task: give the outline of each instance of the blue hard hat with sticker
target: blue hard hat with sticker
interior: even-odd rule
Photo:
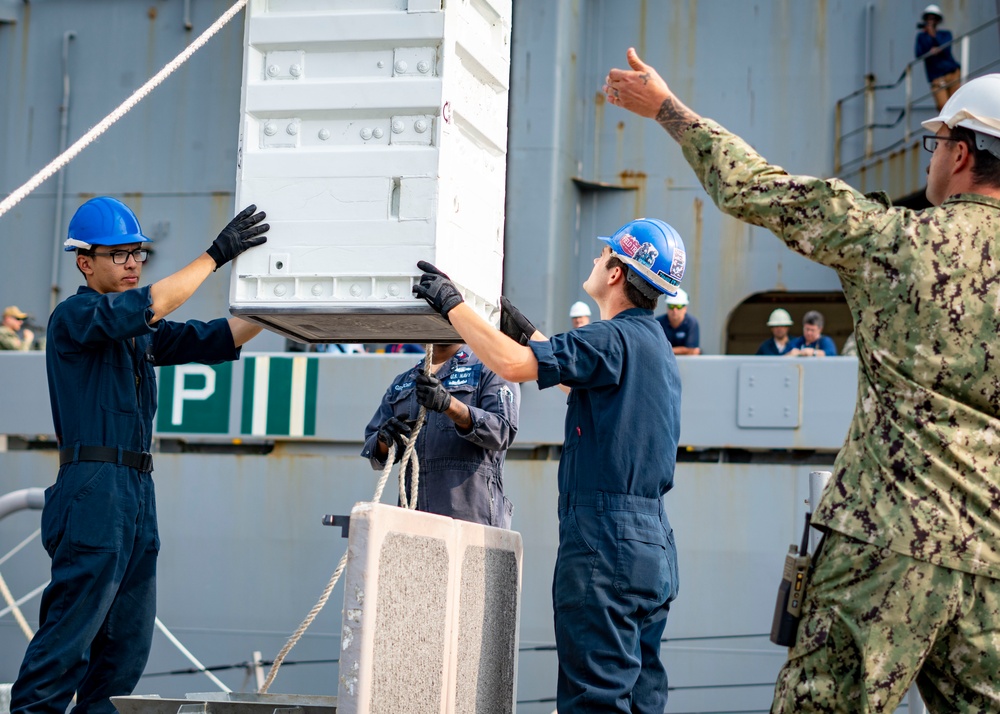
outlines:
[[[629,280],[650,297],[654,297],[659,292],[673,297],[685,273],[686,255],[683,241],[677,231],[668,224],[658,219],[640,218],[629,222],[609,237],[597,238],[607,243],[616,256],[631,267]],[[641,282],[632,279],[633,272]]]

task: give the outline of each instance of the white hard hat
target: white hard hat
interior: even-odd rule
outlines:
[[[934,15],[943,20],[943,15],[941,10],[939,6],[935,4],[930,4],[923,10],[922,17],[928,15]]]
[[[922,122],[923,127],[935,133],[944,125],[952,128],[960,126],[976,132],[977,147],[1000,157],[1000,74],[989,74],[974,79],[961,86],[948,100],[937,117]]]
[[[793,326],[793,321],[789,313],[785,309],[777,308],[771,312],[767,322],[767,327],[786,326]]]
[[[591,309],[585,302],[577,301],[570,307],[569,316],[570,318],[585,317],[591,317]]]
[[[676,294],[672,296],[668,295],[664,303],[669,306],[687,306],[689,303],[689,299],[687,293],[682,289],[678,287],[676,290]]]

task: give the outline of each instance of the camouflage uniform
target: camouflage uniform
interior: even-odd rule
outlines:
[[[13,351],[26,351],[30,349],[30,344],[24,340],[12,329],[5,325],[0,325],[0,350]]]
[[[774,711],[892,711],[916,673],[925,703],[956,711],[1000,711],[1000,516],[1000,344],[1000,201],[981,195],[953,195],[941,206],[919,212],[891,207],[885,195],[866,197],[842,181],[788,175],[713,121],[699,119],[681,137],[684,154],[714,202],[727,214],[773,231],[794,251],[837,270],[854,320],[859,368],[857,405],[846,443],[835,461],[834,473],[813,521],[834,532],[819,558],[796,646],[778,681]],[[971,680],[963,674],[978,668]]]

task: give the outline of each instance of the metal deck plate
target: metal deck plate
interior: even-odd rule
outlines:
[[[112,697],[112,702],[120,714],[335,714],[337,698],[332,696],[280,694],[250,694],[210,692],[187,694],[185,699],[162,698],[156,695]]]

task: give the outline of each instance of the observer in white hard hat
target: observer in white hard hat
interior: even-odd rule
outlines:
[[[685,306],[689,305],[689,299],[687,293],[682,288],[677,288],[676,295],[666,297],[665,304],[669,306]]]
[[[791,341],[789,336],[790,328],[794,323],[788,311],[782,308],[776,308],[771,312],[766,324],[773,336],[761,343],[756,353],[759,356],[783,356],[791,350]]]
[[[943,15],[939,6],[935,4],[930,4],[924,9],[922,13],[922,17],[926,19],[928,15],[932,16],[936,16],[939,22],[943,20]]]
[[[766,324],[769,327],[789,327],[794,324],[790,314],[784,309],[778,308],[772,311]]]
[[[700,345],[700,327],[696,318],[688,313],[689,298],[687,292],[677,286],[676,294],[667,296],[665,302],[667,309],[666,314],[657,318],[672,348],[675,355],[696,355],[701,354]]]
[[[592,313],[590,308],[584,301],[577,301],[570,307],[569,315],[573,328],[577,328],[589,324]]]
[[[915,41],[915,57],[923,60],[927,80],[930,86],[937,110],[940,110],[961,85],[961,65],[952,53],[953,36],[951,32],[940,27],[943,22],[943,16],[939,7],[933,4],[927,6],[922,13]]]

